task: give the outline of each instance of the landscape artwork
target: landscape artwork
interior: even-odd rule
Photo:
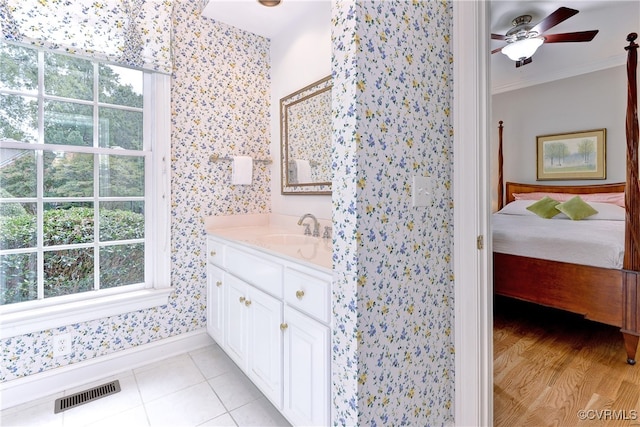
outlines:
[[[542,136],[537,136],[537,180],[567,180],[606,179],[606,129],[595,130]]]

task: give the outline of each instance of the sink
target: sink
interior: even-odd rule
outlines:
[[[299,246],[314,245],[320,243],[320,238],[305,235],[293,234],[270,234],[266,235],[260,236],[255,239],[260,243],[265,244],[295,246]]]

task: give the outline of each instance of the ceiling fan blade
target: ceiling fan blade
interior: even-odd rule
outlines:
[[[502,47],[498,48],[497,48],[491,51],[491,54],[493,54],[501,51],[502,49]]]
[[[562,22],[580,12],[577,10],[564,7],[561,7],[548,16],[531,29],[535,31],[541,34]]]
[[[551,43],[574,42],[587,42],[592,40],[598,32],[600,30],[590,30],[592,31],[587,31],[567,33],[556,34],[548,35],[543,36],[545,40],[545,43]]]
[[[493,34],[492,32],[491,37],[491,39],[496,40],[505,40],[506,37],[503,35],[497,34]]]

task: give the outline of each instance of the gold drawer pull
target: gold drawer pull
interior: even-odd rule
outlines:
[[[222,286],[222,282],[221,281],[217,281],[216,284],[217,287],[221,287]]]
[[[244,303],[247,307],[251,305],[251,300],[246,300]]]
[[[284,331],[288,328],[288,324],[287,323],[283,323],[280,325],[280,329],[283,331]]]
[[[301,300],[304,296],[305,294],[303,290],[299,290],[297,291],[296,292],[296,297]]]
[[[244,296],[242,296],[239,298],[239,302],[241,303],[244,303],[246,299]]]
[[[211,252],[210,250],[210,256],[214,257],[215,255],[216,257],[216,251],[212,250]]]

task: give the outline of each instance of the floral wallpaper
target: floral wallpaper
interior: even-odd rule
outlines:
[[[3,38],[8,41],[27,43],[71,54],[77,54],[99,60],[113,62],[133,67],[159,71],[167,74],[171,72],[171,17],[174,0],[104,0],[100,2],[92,0],[56,1],[42,0],[0,0],[0,23],[2,24]]]
[[[334,329],[332,338],[334,425],[440,425],[453,422],[454,359],[453,340],[452,192],[451,47],[452,3],[447,1],[375,2],[345,0],[336,2],[332,11],[334,48],[333,67],[334,147],[335,180],[333,185],[334,227]],[[412,175],[432,176],[435,183],[432,199],[427,207],[412,207],[411,202]]]
[[[261,213],[269,211],[269,166],[257,163],[252,186],[233,186],[229,184],[231,175],[230,162],[209,162],[210,155],[250,155],[256,158],[269,158],[269,40],[201,17],[197,5],[188,0],[175,1],[173,16],[174,71],[172,77],[172,271],[173,292],[169,305],[3,339],[0,363],[0,381],[6,381],[93,358],[205,327],[206,317],[204,217],[212,214]],[[68,331],[72,332],[73,354],[53,359],[50,336]]]

